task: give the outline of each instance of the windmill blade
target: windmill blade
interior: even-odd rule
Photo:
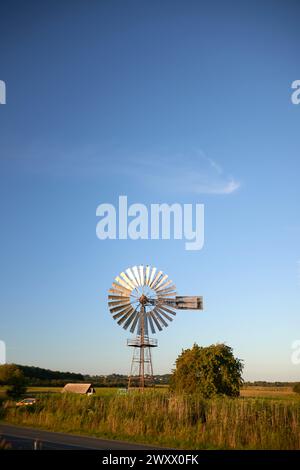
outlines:
[[[124,293],[120,290],[114,289],[112,288],[108,290],[109,293],[113,295],[118,295],[124,297],[129,297],[129,293],[125,293],[124,291]]]
[[[135,281],[137,285],[137,290],[140,285],[140,282],[138,274],[137,269],[136,267],[132,267],[134,268],[130,268],[132,269],[132,273],[134,277]]]
[[[167,318],[170,322],[173,321],[173,318],[172,318],[164,312],[162,308],[156,307],[155,306],[155,310],[157,310],[163,317]]]
[[[129,302],[131,300],[128,298],[126,303],[126,299],[120,300],[110,300],[108,303],[109,306],[112,306],[123,305]]]
[[[155,334],[155,330],[152,319],[149,312],[148,311],[147,316],[149,323],[152,334]]]
[[[116,321],[117,318],[119,318],[132,308],[131,306],[127,306],[129,307],[124,307],[124,309],[113,315],[113,317]]]
[[[135,265],[132,269],[134,273],[139,286],[142,286],[141,280],[139,274],[138,267],[136,266]]]
[[[120,320],[119,319],[117,323],[120,325],[123,325],[121,324],[125,322],[124,321],[134,312],[134,310],[131,306],[130,309],[130,310],[124,314],[124,315]]]
[[[118,306],[111,308],[110,307],[110,312],[113,313],[120,311],[123,307],[130,306],[131,304],[132,303],[127,303],[125,304],[121,305],[123,306]]]
[[[132,333],[134,333],[137,323],[139,320],[139,314],[138,312],[130,329],[131,334]]]
[[[115,279],[120,285],[127,289],[131,292],[132,290],[131,286],[126,282],[118,276]]]
[[[142,286],[146,285],[145,284],[145,279],[144,266],[142,265],[140,265],[139,268],[141,283]]]
[[[129,295],[131,294],[131,290],[127,289],[129,288],[124,288],[124,287],[114,282],[113,282],[112,286],[116,289],[120,291],[128,294]]]
[[[127,329],[132,322],[138,315],[137,309],[134,310],[134,311],[129,318],[128,318],[123,326],[123,327],[126,331]]]
[[[157,307],[175,316],[176,316],[176,311],[172,310],[171,309],[166,307],[165,304],[158,304]]]
[[[157,284],[156,283],[155,290],[156,290],[160,287],[158,286],[162,286],[168,277],[168,275],[164,275]]]
[[[133,291],[136,287],[136,283],[133,283],[133,282],[123,271],[120,275],[123,279],[130,287]]]
[[[172,286],[158,290],[156,292],[158,296],[163,294],[165,293],[172,292],[176,293],[176,286],[173,284]]]
[[[160,332],[161,330],[162,332],[162,328],[156,317],[153,312],[154,312],[153,310],[149,312],[151,317],[154,321],[154,322]]]
[[[176,292],[168,292],[166,293],[162,293],[162,294],[157,296],[157,299],[166,299],[171,300],[173,298],[175,302],[175,298]]]
[[[162,271],[159,271],[154,278],[152,282],[149,287],[152,289],[155,289],[155,286],[159,280],[162,274],[163,274]]]
[[[164,285],[165,286],[160,287],[157,289],[155,290],[158,292],[162,291],[160,290],[164,290],[171,284],[172,284],[173,281],[169,279]]]
[[[135,277],[133,271],[132,273],[132,268],[128,268],[127,270],[126,268],[126,272],[131,281],[135,286],[136,287],[138,287],[138,283]]]
[[[149,288],[150,287],[152,282],[153,282],[153,281],[157,268],[153,267],[151,271],[151,267],[150,270],[150,275],[148,283]]]
[[[147,264],[146,269],[146,282],[145,280],[146,285],[149,285],[150,273],[150,268]]]
[[[160,314],[158,311],[157,307],[155,307],[153,311],[153,312],[158,318],[165,327],[169,326],[168,325],[167,323],[164,319]]]
[[[113,300],[122,300],[120,299],[127,300],[131,298],[129,296],[115,295],[108,295],[108,299]]]

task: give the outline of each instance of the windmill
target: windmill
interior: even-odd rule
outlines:
[[[176,314],[176,310],[192,309],[203,310],[203,298],[198,296],[176,296],[176,285],[161,271],[154,267],[141,265],[130,267],[116,277],[109,290],[108,299],[109,309],[115,321],[126,330],[130,327],[129,331],[137,336],[127,340],[127,345],[134,349],[128,388],[135,386],[142,388],[153,383],[153,371],[151,353],[151,348],[158,346],[157,340],[149,337],[149,329],[153,335],[169,325]]]

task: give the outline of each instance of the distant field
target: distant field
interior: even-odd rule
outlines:
[[[293,392],[292,387],[275,387],[249,386],[241,389],[241,397],[250,398],[266,398],[294,400],[300,400],[300,395]],[[60,393],[62,389],[61,387],[29,387],[27,390],[27,395],[32,395],[48,393]],[[95,387],[96,394],[100,396],[112,396],[116,394],[120,393],[121,388],[111,387]],[[163,392],[168,390],[168,387],[158,387],[155,389]],[[0,396],[4,396],[5,392],[5,387],[1,386],[0,389]]]
[[[269,387],[250,386],[244,387],[241,391],[241,397],[265,398],[288,399],[293,399],[295,400],[300,399],[300,395],[293,392],[292,387]]]

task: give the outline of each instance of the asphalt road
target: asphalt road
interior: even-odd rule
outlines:
[[[12,449],[25,449],[32,450],[36,447],[42,450],[127,450],[146,450],[155,449],[155,447],[147,446],[142,444],[138,444],[112,440],[108,440],[63,433],[46,431],[37,429],[11,425],[0,423],[0,437],[4,438],[6,442],[10,444]]]

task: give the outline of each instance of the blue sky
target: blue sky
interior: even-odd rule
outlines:
[[[196,342],[202,346],[225,341],[245,363],[244,378],[251,380],[299,380],[300,366],[291,364],[292,342],[300,338],[300,290],[299,149],[300,106],[291,104],[291,83],[299,77],[299,3],[295,1],[123,1],[17,1],[1,3],[0,26],[0,79],[6,82],[8,103],[0,106],[1,297],[0,302],[1,321],[0,338],[7,343],[7,361],[56,369],[95,373],[128,372],[132,353],[125,345],[128,334],[114,323],[107,308],[106,295],[113,279],[123,269],[136,264],[151,264],[168,273],[182,295],[204,295],[205,312],[179,312],[172,325],[157,336],[159,346],[154,353],[154,368],[157,373],[169,373],[180,351]],[[103,202],[116,204],[121,194],[128,195],[128,203],[203,203],[205,207],[205,245],[201,251],[186,251],[182,240],[99,240],[96,236],[96,207]]]

